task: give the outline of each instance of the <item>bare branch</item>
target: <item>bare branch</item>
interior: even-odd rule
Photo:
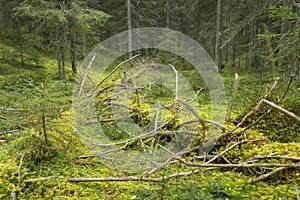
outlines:
[[[20,125],[17,125],[16,123],[9,119],[1,115],[0,114],[0,119],[6,120],[7,121],[15,126],[16,126],[21,129],[25,130],[26,128]]]
[[[241,144],[248,142],[248,140],[243,140],[241,141],[236,143],[223,151],[219,154],[215,156],[211,159],[208,161],[204,163],[207,164],[208,164],[212,162],[221,156],[235,147]]]
[[[187,176],[194,174],[200,173],[202,171],[200,170],[192,170],[194,171],[182,172],[178,173],[169,175],[170,176],[165,176],[157,178],[138,177],[137,176],[119,177],[113,177],[95,178],[68,178],[68,181],[71,182],[99,182],[120,181],[137,181],[156,182],[160,182],[168,180],[174,178],[178,177]]]
[[[253,183],[258,182],[264,180],[273,175],[285,169],[287,169],[287,167],[280,167],[266,174],[260,176],[254,179],[249,181],[249,183]]]
[[[96,54],[94,54],[94,57],[93,55],[92,59],[88,65],[88,66],[84,75],[79,89],[78,96],[77,98],[79,99],[83,90],[84,84],[86,79],[89,72],[89,70],[96,56]]]
[[[102,80],[91,92],[92,93],[108,78],[119,68],[124,64],[137,57],[141,55],[140,54],[136,54],[138,55],[133,56],[117,65],[107,76],[103,79]]]
[[[230,103],[230,105],[228,111],[226,115],[225,121],[228,122],[230,119],[231,112],[232,112],[236,97],[237,92],[238,90],[238,86],[239,78],[238,73],[235,73],[235,79],[233,87],[233,91],[232,96]]]
[[[178,99],[178,86],[179,82],[178,77],[178,73],[174,66],[170,64],[169,65],[173,70],[175,74],[176,78],[175,82],[176,80],[175,85],[176,83],[175,88],[175,98],[174,103],[176,103]]]
[[[21,168],[23,160],[25,154],[23,153],[20,159],[19,165],[18,168],[18,182],[21,182]]]
[[[96,146],[106,147],[119,145],[126,144],[130,142],[134,141],[138,139],[143,139],[151,137],[157,134],[154,130],[152,130],[143,134],[129,139],[125,141],[118,142],[109,144],[92,144]],[[165,127],[166,126],[176,118],[182,109],[179,109],[174,115],[172,118],[168,120],[164,123],[157,127],[156,131],[157,131]]]
[[[34,182],[47,180],[51,179],[66,178],[62,176],[49,176],[47,177],[34,178],[25,180],[25,182]]]
[[[299,162],[300,160],[300,158],[285,156],[271,156],[273,155],[269,156],[269,155],[267,156],[259,156],[252,158],[255,159],[261,160],[268,159],[278,159],[289,160]]]
[[[265,99],[262,99],[262,102],[272,107],[278,111],[290,117],[299,123],[300,123],[300,117],[299,117],[293,113],[279,106],[272,102]]]
[[[185,160],[181,158],[177,158],[179,161],[188,166],[201,167],[205,168],[208,167],[228,168],[245,168],[262,167],[281,167],[296,168],[300,168],[300,164],[296,164],[290,163],[290,164],[272,163],[255,163],[249,164],[245,163],[233,164],[216,164],[190,163]]]

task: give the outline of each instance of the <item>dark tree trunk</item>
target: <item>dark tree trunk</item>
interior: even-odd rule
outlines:
[[[77,73],[76,60],[76,50],[75,39],[73,36],[71,39],[71,59],[72,73],[75,74]]]

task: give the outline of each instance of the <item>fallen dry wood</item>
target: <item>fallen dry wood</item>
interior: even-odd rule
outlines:
[[[289,111],[283,108],[272,102],[265,99],[261,99],[254,108],[248,113],[244,117],[237,125],[226,133],[224,135],[225,137],[230,135],[231,134],[238,128],[252,115],[259,110],[261,106],[263,103],[268,105],[272,107],[276,110],[288,116],[297,122],[300,123],[300,117]]]
[[[1,115],[0,114],[0,119],[1,119],[5,120],[14,125],[21,129],[25,130],[26,128],[20,125],[17,125],[16,123],[9,119]]]
[[[254,179],[249,181],[249,183],[253,183],[258,182],[264,180],[273,175],[285,169],[287,169],[287,167],[280,167],[266,174],[260,176]]]
[[[112,177],[94,178],[68,178],[68,181],[71,182],[98,182],[117,181],[140,181],[155,182],[159,182],[168,180],[174,178],[184,176],[188,176],[194,174],[200,173],[202,171],[200,170],[192,170],[194,171],[175,173],[177,174],[172,174],[168,176],[165,176],[157,178],[148,178],[135,176],[121,177]]]
[[[25,180],[25,182],[34,182],[47,180],[52,179],[56,179],[60,178],[61,179],[66,177],[60,176],[49,176],[47,177],[42,177],[30,179]]]
[[[246,163],[232,164],[214,164],[196,163],[191,163],[181,158],[177,158],[178,160],[187,166],[202,167],[210,167],[227,168],[245,168],[262,167],[281,167],[296,168],[300,168],[300,164],[296,164],[292,163],[290,164],[272,163],[254,163],[250,164]]]
[[[283,108],[272,102],[265,99],[260,100],[263,102],[261,103],[264,103],[272,107],[278,111],[288,116],[293,119],[299,123],[300,123],[300,117],[299,117],[293,113]]]
[[[266,159],[280,159],[287,160],[296,161],[300,161],[300,158],[285,156],[259,156],[252,158],[256,160],[257,159],[261,160]]]

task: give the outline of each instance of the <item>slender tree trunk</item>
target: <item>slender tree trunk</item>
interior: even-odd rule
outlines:
[[[83,38],[83,42],[82,51],[83,58],[86,59],[87,55],[86,54],[86,38],[84,34]]]
[[[61,67],[62,79],[65,80],[66,80],[65,69],[65,50],[64,43],[61,47]]]
[[[21,62],[21,66],[24,67],[24,59],[23,46],[21,41],[20,43],[20,56]]]
[[[257,20],[254,20],[252,24],[252,28],[251,26],[252,31],[250,32],[252,32],[252,36],[251,40],[252,42],[252,46],[255,46],[257,43]],[[254,68],[258,68],[258,58],[256,50],[257,51],[254,47],[253,50],[255,52],[252,52],[252,67]]]
[[[127,15],[128,31],[128,46],[129,58],[132,57],[132,30],[131,32],[132,26],[131,10],[131,0],[127,0]]]
[[[235,63],[236,65],[235,61],[236,57],[236,38],[234,38],[232,44],[232,56],[231,61],[232,59],[232,65],[235,66],[236,66]]]
[[[169,28],[170,23],[169,8],[170,8],[169,5],[169,0],[167,0],[166,5],[166,28]]]
[[[57,48],[56,46],[57,50],[57,59],[58,73],[59,79],[62,79],[62,73],[61,58],[61,49],[60,38],[60,34],[57,34],[56,43],[57,41]]]
[[[217,0],[217,20],[216,33],[216,37],[215,54],[215,61],[219,69],[220,69],[221,65],[221,51],[220,47],[221,43],[221,24],[222,8],[222,0]]]
[[[281,33],[285,33],[288,29],[288,21],[287,20],[283,20],[281,24]],[[282,0],[282,6],[286,7],[289,6],[288,0]]]
[[[71,61],[72,69],[72,73],[75,74],[77,73],[76,62],[76,48],[74,35],[71,39]]]

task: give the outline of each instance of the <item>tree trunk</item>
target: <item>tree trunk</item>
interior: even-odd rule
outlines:
[[[221,43],[221,23],[222,7],[222,0],[217,0],[217,20],[216,33],[216,37],[215,54],[215,61],[219,69],[220,69],[221,65],[221,51],[220,47]]]
[[[60,48],[58,49],[57,50],[57,59],[58,69],[58,73],[59,79],[62,79],[62,74],[61,59],[61,52]]]
[[[257,20],[254,20],[252,24],[252,28],[251,26],[252,32],[251,30],[252,34],[251,38],[252,44],[252,46],[255,46],[257,43]],[[258,68],[258,58],[257,54],[256,50],[257,52],[256,48],[252,48],[254,52],[252,52],[252,67],[254,68]]]
[[[77,73],[76,62],[76,50],[75,39],[73,36],[71,39],[71,61],[72,69],[72,73],[75,74]]]
[[[21,66],[24,67],[24,59],[23,46],[21,41],[20,43],[20,56],[21,62]]]
[[[235,61],[236,57],[236,38],[234,38],[232,44],[232,56],[231,61],[232,59],[232,65],[235,66],[236,66],[235,63],[236,65]]]
[[[131,0],[127,0],[127,15],[128,31],[128,51],[129,53],[128,54],[130,59],[132,56],[132,31],[131,33],[132,25],[131,10]]]
[[[288,29],[288,21],[287,20],[283,20],[281,24],[281,33],[285,33]],[[288,0],[282,0],[282,6],[286,7],[289,6]]]
[[[167,0],[166,5],[166,28],[169,28],[170,22],[169,9],[169,0]]]
[[[86,38],[84,34],[83,38],[83,42],[82,51],[83,58],[86,59],[87,55],[86,54]]]

